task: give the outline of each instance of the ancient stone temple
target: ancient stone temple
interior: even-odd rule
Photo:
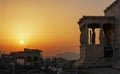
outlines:
[[[120,0],[117,0],[108,7],[104,10],[105,14],[105,16],[84,16],[78,21],[80,32],[81,32],[80,37],[80,57],[79,61],[75,63],[76,66],[85,67],[89,67],[102,66],[106,66],[110,65],[116,67],[116,68],[120,68],[120,37]]]

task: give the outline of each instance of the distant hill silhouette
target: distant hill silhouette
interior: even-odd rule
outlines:
[[[79,58],[79,53],[68,52],[64,52],[64,53],[57,54],[56,57],[60,57],[65,59],[68,60],[78,60]]]

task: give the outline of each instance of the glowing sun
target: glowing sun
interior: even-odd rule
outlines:
[[[22,40],[21,39],[20,44],[24,44],[24,41]]]

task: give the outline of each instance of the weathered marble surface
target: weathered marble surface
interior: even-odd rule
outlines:
[[[80,30],[85,30],[84,35],[83,34],[81,35],[82,37],[80,40],[82,45],[80,47],[80,57],[79,61],[78,61],[73,65],[80,66],[98,66],[107,65],[103,63],[107,63],[110,64],[114,67],[120,69],[120,0],[117,0],[109,6],[104,12],[105,12],[105,16],[82,16],[84,17],[80,19],[78,23],[80,28]],[[100,42],[100,46],[96,45],[97,44],[93,45],[89,45],[88,42],[88,34],[87,36],[88,32],[86,28],[83,27],[86,26],[88,28],[102,28],[102,25],[106,25],[105,26],[104,28],[100,30],[100,38],[99,36]],[[107,59],[104,55],[106,54],[104,54],[106,49],[108,50],[112,50],[113,51],[111,55],[113,55],[113,57],[109,57],[110,58],[110,62],[107,61],[108,59],[108,56]],[[105,74],[109,74],[120,74],[120,72],[118,73],[114,73],[114,70],[113,69],[106,69],[106,71],[108,71],[108,73]],[[99,69],[101,70],[100,74],[104,74],[104,73],[101,72],[105,70],[104,69]],[[103,31],[104,32],[106,37],[104,37]],[[110,31],[108,27],[112,27],[110,29]],[[105,50],[105,47],[110,47],[110,48],[106,48]],[[101,26],[96,25],[94,24],[98,24]],[[109,72],[110,71],[109,70],[113,72],[109,73]],[[103,41],[106,41],[107,40],[107,43]],[[88,25],[91,24],[93,25]],[[106,40],[104,40],[105,38]],[[106,61],[104,61],[105,59]],[[110,26],[111,25],[113,26]],[[94,40],[93,41],[94,43]]]

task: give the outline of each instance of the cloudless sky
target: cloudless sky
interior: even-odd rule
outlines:
[[[12,51],[23,51],[24,46],[25,47],[41,49],[43,51],[43,55],[46,56],[51,56],[59,53],[68,52],[72,52],[79,53],[79,44],[80,46],[79,39],[80,33],[78,24],[77,23],[82,16],[85,15],[92,15],[96,16],[104,15],[103,10],[113,2],[116,0],[0,0],[0,51],[3,53],[8,53]],[[20,41],[24,41],[24,44],[20,44]]]

